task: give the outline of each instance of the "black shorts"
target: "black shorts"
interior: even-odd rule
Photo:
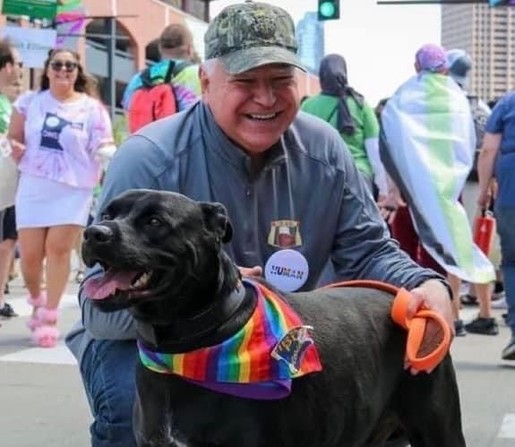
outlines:
[[[17,239],[16,223],[15,212],[15,207],[13,206],[0,211],[0,242],[8,239],[15,240]]]

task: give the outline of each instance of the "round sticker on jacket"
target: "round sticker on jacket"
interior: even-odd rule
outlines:
[[[267,261],[265,267],[265,279],[272,285],[283,292],[292,292],[297,290],[304,285],[307,280],[309,272],[309,268],[307,260],[300,252],[290,249],[286,249],[275,252]]]

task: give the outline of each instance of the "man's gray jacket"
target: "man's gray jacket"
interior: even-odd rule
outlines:
[[[184,112],[151,124],[126,140],[117,151],[106,176],[98,215],[102,216],[102,208],[118,194],[132,188],[148,188],[180,192],[196,200],[220,202],[226,206],[235,230],[233,240],[224,247],[238,266],[264,266],[268,258],[281,247],[276,238],[278,226],[286,225],[295,232],[295,249],[304,255],[309,265],[309,277],[302,290],[315,288],[327,262],[331,259],[337,279],[353,279],[364,278],[384,281],[410,289],[431,278],[441,278],[432,271],[419,268],[390,237],[369,190],[362,180],[342,139],[332,127],[317,118],[301,112],[277,144],[267,152],[265,166],[257,172],[253,171],[250,157],[226,137],[215,122],[208,107],[200,102]],[[80,293],[79,300],[82,310],[82,322],[76,325],[67,338],[67,344],[79,360],[93,337],[103,339],[130,339],[136,336],[129,312],[101,313]]]

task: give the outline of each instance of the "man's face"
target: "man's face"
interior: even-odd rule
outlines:
[[[16,49],[13,48],[12,53],[14,61],[12,65],[12,69],[11,76],[12,82],[14,83],[22,77],[22,64],[21,57],[19,53]]]
[[[291,66],[275,64],[264,65],[237,75],[228,74],[220,62],[215,62],[207,72],[201,68],[200,75],[203,98],[210,108],[217,123],[228,137],[247,152],[251,154],[258,154],[264,152],[279,140],[281,136],[291,123],[298,112],[300,101],[296,76],[296,69]]]
[[[11,102],[14,102],[16,99],[21,93],[23,89],[23,86],[21,80],[17,80],[9,84],[4,88],[2,93],[6,95]]]
[[[20,55],[18,51],[14,48],[12,48],[13,63],[8,63],[1,69],[3,82],[9,85],[16,82],[22,78],[22,64]]]

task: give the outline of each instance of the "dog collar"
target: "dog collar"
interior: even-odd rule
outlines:
[[[281,399],[290,393],[292,379],[323,370],[310,332],[311,328],[303,323],[295,311],[275,293],[260,283],[244,278],[244,284],[253,289],[257,297],[256,309],[246,324],[233,336],[219,344],[184,353],[165,353],[152,351],[141,343],[138,343],[140,359],[144,366],[155,372],[166,374],[174,374],[199,385],[220,392],[254,399]]]
[[[182,344],[188,341],[199,337],[211,331],[226,321],[228,317],[233,315],[237,311],[244,300],[246,295],[246,288],[240,283],[236,289],[229,295],[227,299],[216,303],[210,308],[205,310],[199,315],[192,319],[188,319],[175,326],[183,331],[187,331],[189,337],[181,337],[176,340],[178,344]],[[160,338],[151,324],[139,320],[135,320],[136,325],[139,336],[146,344],[157,346],[161,343]],[[170,347],[172,343],[168,342],[166,346]]]

